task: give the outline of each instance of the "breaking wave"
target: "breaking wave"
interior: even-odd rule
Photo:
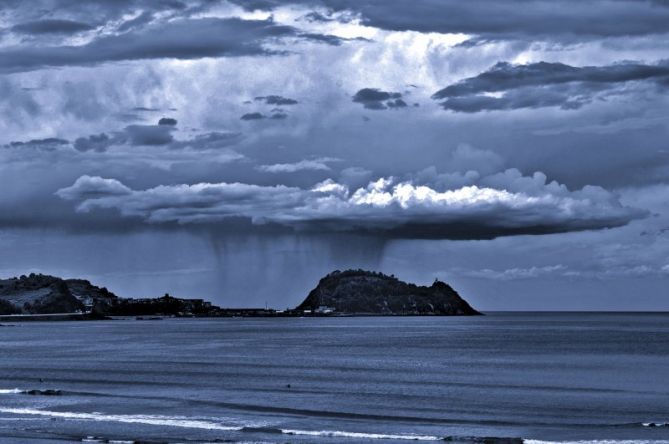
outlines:
[[[5,394],[17,394],[22,393],[22,390],[15,388],[13,389],[0,389],[0,395]]]
[[[0,413],[20,415],[30,415],[73,420],[111,422],[152,425],[222,431],[249,433],[257,433],[278,434],[299,436],[326,437],[357,439],[369,439],[427,441],[442,441],[444,437],[426,435],[370,433],[341,431],[316,431],[292,429],[286,429],[262,426],[251,426],[229,425],[210,420],[181,417],[150,415],[129,415],[67,412],[22,408],[0,408]]]
[[[551,444],[669,444],[669,440],[593,440],[553,441],[515,438],[493,437],[453,437],[415,434],[380,433],[344,431],[336,430],[314,430],[286,429],[255,423],[256,424],[225,423],[219,418],[197,418],[177,416],[145,415],[133,415],[56,411],[26,408],[0,408],[0,413],[19,415],[37,416],[70,420],[125,423],[217,431],[289,435],[319,438],[343,438],[348,439],[371,440],[451,441],[479,443],[496,443]],[[657,422],[627,424],[631,426],[654,427],[669,427],[669,423]],[[0,389],[0,394],[16,394],[25,392],[18,389]],[[89,437],[92,442],[96,442],[94,437]]]

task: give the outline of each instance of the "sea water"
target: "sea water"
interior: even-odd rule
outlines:
[[[0,327],[0,443],[77,442],[306,442],[327,443],[437,441],[444,439],[471,442],[477,437],[519,437],[531,444],[546,442],[605,442],[618,443],[669,442],[669,314],[540,313],[491,313],[482,317],[376,317],[184,319],[14,323]],[[27,395],[26,390],[60,390],[60,396]]]

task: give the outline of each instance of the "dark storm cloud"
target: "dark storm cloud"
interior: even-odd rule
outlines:
[[[177,120],[173,118],[163,117],[158,121],[158,125],[175,126],[177,125]]]
[[[513,0],[488,1],[484,0],[461,1],[457,0],[403,0],[390,2],[383,0],[289,0],[289,3],[325,8],[336,11],[349,11],[359,14],[364,24],[388,30],[472,34],[491,40],[508,39],[536,40],[540,39],[569,42],[589,38],[598,38],[651,35],[669,33],[669,8],[666,3],[639,0],[597,0],[589,2],[569,1],[558,8],[553,0],[527,0],[520,2]],[[287,4],[283,1],[271,0],[251,2],[232,0],[248,9],[268,9]]]
[[[254,100],[263,102],[269,105],[294,105],[299,102],[293,99],[287,98],[277,95],[270,95],[268,96],[263,96],[255,97]]]
[[[69,141],[63,139],[57,138],[46,138],[42,139],[34,139],[26,141],[14,141],[4,146],[6,147],[13,148],[30,148],[49,151],[55,150],[59,148],[64,146],[69,145]]]
[[[294,28],[278,25],[270,20],[252,20],[208,18],[178,20],[160,24],[154,24],[140,30],[134,30],[123,34],[102,36],[83,46],[27,46],[11,47],[0,50],[0,70],[10,72],[25,71],[49,67],[76,65],[86,65],[114,61],[165,58],[190,59],[210,57],[257,55],[274,53],[263,46],[269,39],[295,35]]]
[[[441,190],[407,181],[380,179],[363,188],[352,190],[329,179],[308,189],[279,185],[267,186],[239,183],[207,183],[161,186],[145,190],[133,190],[117,180],[98,177],[82,176],[72,186],[61,189],[56,193],[61,198],[77,202],[77,211],[85,213],[101,210],[118,210],[123,217],[139,218],[150,224],[219,224],[229,220],[248,220],[255,226],[277,225],[301,231],[363,233],[371,236],[405,238],[464,239],[487,239],[506,235],[541,234],[598,229],[623,225],[636,218],[644,217],[646,212],[621,205],[617,198],[600,187],[587,187],[573,192],[554,182],[546,183],[546,177],[540,173],[524,178],[516,169],[482,178],[477,184]]]
[[[669,86],[669,63],[665,62],[655,65],[624,63],[605,66],[595,66],[575,67],[560,63],[552,63],[542,62],[524,65],[515,65],[501,61],[488,70],[474,77],[470,77],[436,92],[431,98],[442,101],[441,105],[444,109],[462,112],[475,112],[487,110],[498,110],[558,106],[564,109],[576,109],[592,101],[599,96],[617,92],[630,82],[652,82],[662,87]]]
[[[112,145],[115,141],[105,133],[101,133],[97,135],[91,135],[87,137],[81,137],[76,139],[74,143],[74,148],[79,151],[83,152],[90,151],[102,152],[106,151],[108,147]]]
[[[660,81],[669,82],[669,63],[665,62],[655,65],[624,63],[605,66],[595,66],[575,67],[559,63],[552,63],[542,62],[524,65],[515,65],[501,61],[485,72],[447,87],[434,94],[433,98],[438,99],[489,92],[500,91],[529,86],[542,86],[552,84],[563,84],[573,82],[582,82],[588,85],[618,83],[639,80],[655,79]]]
[[[388,92],[380,90],[376,88],[363,88],[357,92],[352,98],[353,102],[362,104],[366,109],[377,110],[381,110],[389,108],[402,108],[408,106],[402,99],[402,94],[398,92]]]
[[[134,145],[163,146],[170,150],[176,150],[187,149],[201,151],[222,149],[239,142],[242,138],[241,133],[233,132],[209,132],[197,135],[191,138],[180,140],[174,140],[171,133],[174,125],[131,125],[121,130],[108,133],[102,133],[76,138],[71,146],[76,150],[83,153],[88,152],[94,152],[101,153],[105,152],[114,145]],[[6,148],[30,148],[45,151],[53,151],[57,149],[70,147],[70,141],[58,138],[46,138],[23,141],[15,141],[2,146]]]
[[[12,31],[25,34],[73,34],[94,29],[91,25],[84,23],[70,20],[58,19],[46,19],[23,23],[13,26]]]
[[[264,119],[267,117],[261,113],[257,112],[253,112],[251,113],[247,113],[241,116],[240,119],[248,121],[253,120],[259,120]]]
[[[174,139],[171,133],[174,127],[163,125],[131,125],[125,128],[125,132],[129,138],[130,145],[166,145],[172,142]]]

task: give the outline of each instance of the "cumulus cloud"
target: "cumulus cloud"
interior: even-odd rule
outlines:
[[[664,87],[669,86],[669,63],[665,62],[654,65],[624,63],[605,66],[593,66],[575,67],[560,63],[551,63],[543,62],[521,65],[499,62],[488,70],[476,76],[468,78],[444,88],[434,94],[432,98],[436,100],[442,100],[441,105],[444,109],[460,112],[472,112],[558,106],[564,109],[576,109],[593,101],[596,97],[617,91],[629,82],[653,82]]]
[[[234,219],[245,219],[256,225],[277,225],[305,231],[354,232],[378,236],[404,238],[487,239],[505,235],[558,233],[620,226],[647,214],[643,211],[624,206],[612,194],[601,188],[589,186],[573,192],[555,182],[547,183],[541,172],[527,178],[514,170],[482,178],[478,184],[449,189],[443,189],[383,177],[353,191],[346,186],[329,179],[308,189],[280,185],[267,186],[239,183],[207,183],[161,186],[144,190],[130,190],[118,180],[86,177],[71,186],[58,191],[59,197],[77,202],[78,212],[89,212],[98,209],[116,209],[122,216],[139,218],[150,223],[218,223]],[[114,191],[105,196],[104,187],[109,187]]]
[[[362,104],[366,109],[377,110],[381,110],[391,108],[403,108],[408,106],[402,99],[402,94],[398,92],[389,92],[374,88],[362,88],[352,98],[353,102]]]
[[[328,163],[337,161],[340,159],[332,158],[319,158],[312,160],[304,160],[293,163],[282,163],[267,165],[261,165],[256,168],[260,171],[271,173],[293,173],[299,171],[311,170],[312,171],[328,171],[331,169]]]
[[[106,179],[99,177],[93,177],[85,175],[77,179],[72,186],[57,191],[55,195],[67,200],[104,198],[112,196],[119,196],[132,194],[132,190],[117,180],[113,179]]]

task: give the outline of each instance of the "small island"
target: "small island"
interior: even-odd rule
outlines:
[[[86,320],[133,316],[142,319],[155,317],[241,317],[278,316],[448,316],[479,315],[449,284],[436,280],[431,286],[418,286],[379,272],[360,270],[337,270],[322,278],[318,284],[295,309],[277,310],[266,308],[222,308],[202,299],[186,299],[173,297],[168,294],[157,298],[121,298],[103,287],[98,287],[84,279],[64,279],[48,275],[34,274],[0,280],[0,320]]]
[[[312,312],[369,315],[431,315],[444,316],[467,315],[481,315],[475,310],[447,284],[436,279],[431,286],[419,286],[401,281],[394,276],[389,276],[382,273],[362,270],[347,270],[345,271],[334,271],[323,278],[295,310]]]

